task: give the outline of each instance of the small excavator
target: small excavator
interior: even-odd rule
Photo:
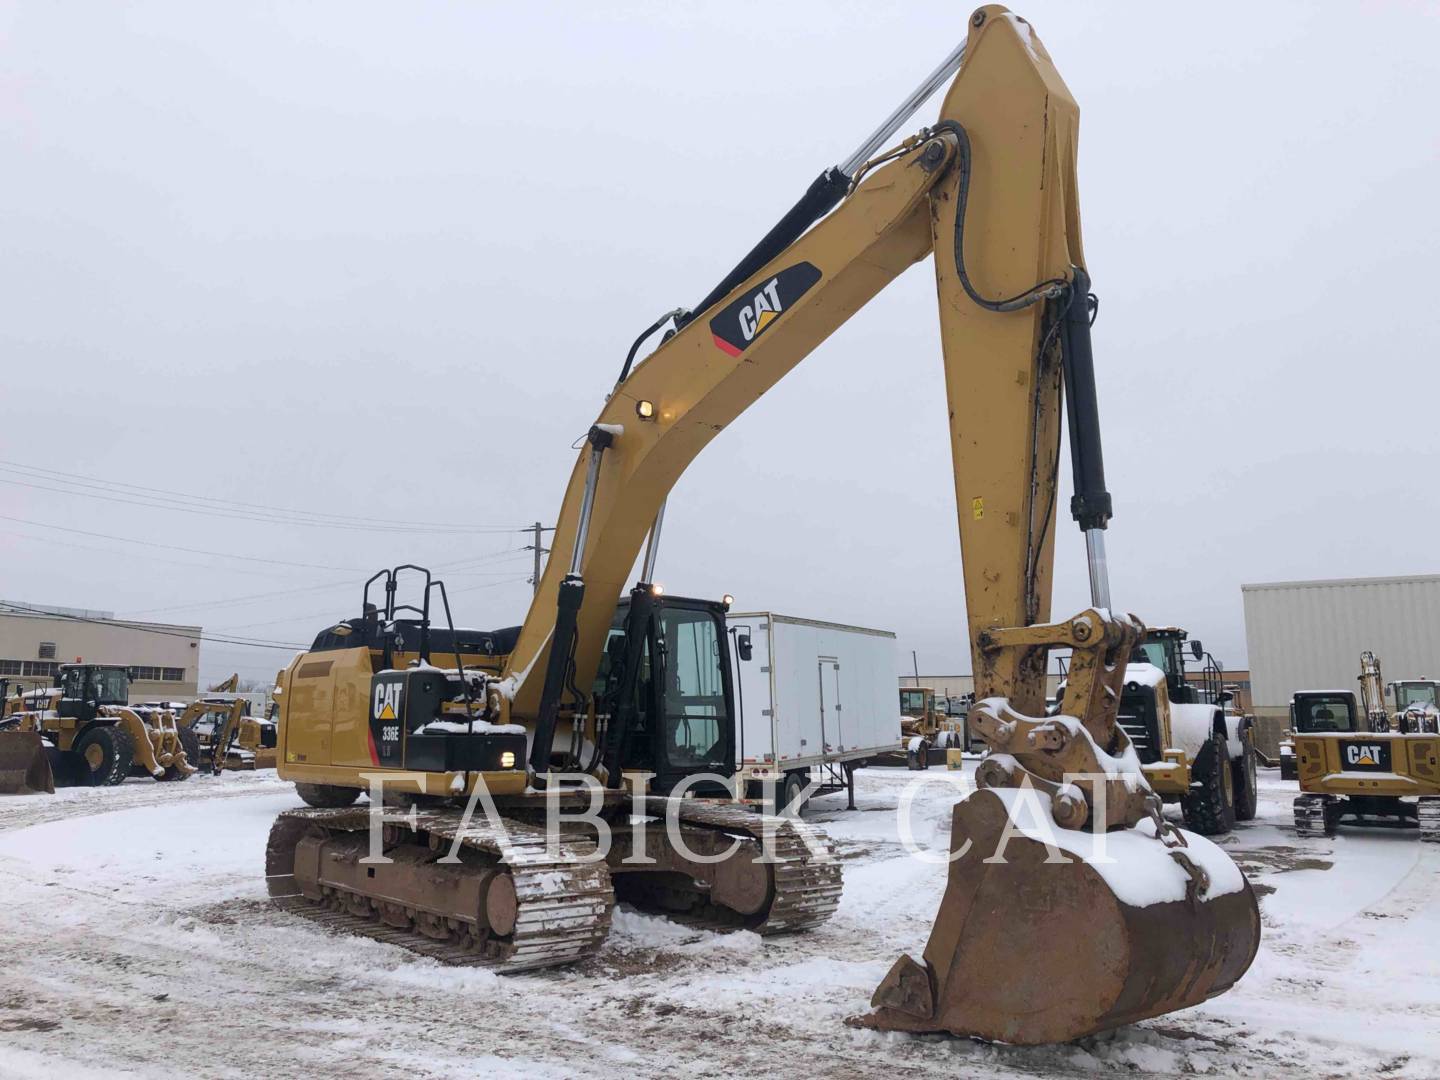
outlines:
[[[273,768],[276,764],[277,725],[267,717],[262,718],[250,716],[250,701],[239,694],[239,672],[213,686],[194,701],[184,705],[162,702],[151,703],[148,707],[173,711],[177,726],[186,738],[190,762],[202,772],[220,774],[224,769],[247,770]]]
[[[1291,771],[1301,790],[1293,803],[1295,828],[1300,837],[1334,836],[1343,822],[1373,826],[1415,827],[1422,842],[1440,842],[1440,729],[1435,708],[1424,700],[1423,679],[1394,684],[1397,710],[1393,718],[1385,705],[1385,686],[1378,658],[1368,649],[1360,655],[1360,703],[1352,691],[1296,691],[1291,702]]]
[[[954,805],[947,888],[923,955],[898,959],[854,1025],[884,1030],[943,1032],[1017,1044],[1062,1042],[1196,1004],[1231,987],[1253,961],[1261,932],[1255,896],[1243,874],[1217,846],[1170,823],[1117,716],[1127,662],[1145,627],[1111,605],[1104,539],[1112,508],[1104,477],[1090,329],[1098,309],[1081,245],[1076,176],[1077,105],[1029,23],[995,4],[972,14],[966,38],[848,159],[824,171],[800,200],[699,304],[662,315],[637,338],[579,452],[557,520],[552,557],[522,625],[489,632],[455,629],[443,584],[414,566],[381,571],[366,586],[359,613],[326,628],[280,677],[279,771],[311,806],[279,815],[266,851],[269,894],[286,909],[450,961],[516,971],[576,962],[600,948],[616,896],[690,920],[771,932],[812,928],[833,911],[842,883],[827,841],[791,814],[758,816],[720,798],[734,767],[734,711],[723,602],[676,598],[654,577],[666,497],[695,455],[888,283],[933,252],[976,698],[967,723],[988,748],[972,793]],[[1050,610],[1062,423],[1067,423],[1075,490],[1069,509],[1085,536],[1092,606],[1055,622]],[[1063,714],[1046,715],[1046,670],[1052,649],[1071,655]],[[937,122],[890,142],[933,93],[948,85]],[[591,820],[563,819],[557,843],[545,845],[546,807],[594,810]],[[499,815],[467,820],[465,811],[484,795]],[[615,843],[597,860],[598,818],[609,824]],[[372,825],[383,842],[384,860],[365,860]],[[401,579],[416,582],[418,603],[400,603]],[[663,330],[661,344],[637,362],[642,344]],[[351,805],[368,788],[371,811]]]

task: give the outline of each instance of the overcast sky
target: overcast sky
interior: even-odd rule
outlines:
[[[529,599],[522,523],[554,519],[575,451],[636,333],[663,310],[697,301],[824,167],[841,159],[964,34],[968,7],[952,3],[468,4],[57,3],[0,4],[0,236],[4,391],[0,597],[205,625],[208,633],[299,643],[358,606],[358,580],[386,562],[446,563],[460,622],[480,626],[518,623]],[[1082,107],[1080,174],[1086,255],[1103,308],[1094,334],[1108,470],[1116,511],[1109,538],[1115,604],[1151,622],[1186,624],[1231,666],[1245,658],[1241,582],[1438,571],[1436,260],[1440,245],[1440,8],[1434,5],[1139,5],[1038,2],[1016,8],[1032,22]],[[932,272],[928,261],[908,272],[703,452],[672,495],[658,576],[673,593],[736,596],[738,604],[895,630],[898,669],[969,670]],[[201,674],[269,677],[290,653],[206,643]],[[1088,602],[1080,534],[1062,522],[1054,610],[1065,615]],[[299,524],[255,507],[296,508],[341,519],[467,526],[478,531],[401,532]],[[141,487],[202,496],[223,516],[157,507]]]

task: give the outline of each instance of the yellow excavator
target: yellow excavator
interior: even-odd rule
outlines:
[[[666,495],[705,446],[891,280],[933,252],[976,697],[967,722],[989,748],[974,792],[954,805],[947,888],[923,955],[898,959],[856,1025],[886,1030],[953,1033],[1018,1044],[1061,1042],[1196,1004],[1229,988],[1249,967],[1259,944],[1259,913],[1249,882],[1220,848],[1168,822],[1117,716],[1127,660],[1145,627],[1111,606],[1103,538],[1112,507],[1104,482],[1090,331],[1097,309],[1082,251],[1076,181],[1077,106],[1030,25],[997,4],[974,11],[965,40],[845,162],[824,171],[801,199],[699,305],[669,312],[638,337],[579,452],[557,522],[552,558],[522,626],[487,632],[454,629],[443,584],[414,566],[382,571],[367,584],[358,615],[326,628],[280,677],[280,772],[313,808],[284,812],[273,826],[266,855],[269,892],[289,910],[442,958],[510,971],[575,962],[600,947],[616,896],[688,919],[767,931],[808,929],[831,914],[841,885],[828,842],[792,815],[759,817],[719,798],[734,770],[734,705],[724,603],[673,597],[654,581]],[[1092,606],[1069,619],[1050,620],[1061,427],[1067,418],[1074,482],[1070,511],[1086,537]],[[1071,654],[1063,715],[1046,716],[1046,674],[1051,649]],[[891,143],[924,101],[948,83],[938,122]],[[565,818],[547,846],[543,826],[556,809],[594,811]],[[400,603],[401,581],[415,581],[417,603]],[[660,346],[636,363],[642,344],[665,329]],[[373,824],[384,858],[366,857]],[[364,788],[373,793],[370,812],[352,805]],[[638,584],[626,586],[644,547]],[[486,798],[484,818],[465,815]],[[601,854],[602,821],[613,843]]]
[[[191,763],[203,772],[219,774],[226,768],[241,770],[273,768],[276,764],[277,725],[268,718],[251,717],[250,701],[238,694],[239,677],[236,673],[212,687],[201,697],[183,707],[163,702],[152,703],[149,707],[171,709],[176,715],[176,724],[194,748],[189,755]]]

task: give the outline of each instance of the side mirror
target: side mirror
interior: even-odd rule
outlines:
[[[138,681],[138,667],[127,667],[127,678],[132,681]]]
[[[1191,640],[1189,643],[1191,653],[1194,659],[1198,661],[1204,659],[1204,649],[1202,643],[1198,640]]]
[[[336,636],[342,638],[350,636],[354,629],[346,622],[341,622],[332,628],[331,633]]]
[[[753,655],[753,649],[751,636],[747,633],[741,633],[737,635],[737,651],[739,658],[742,662],[747,662],[751,660]]]
[[[1218,696],[1219,703],[1224,704],[1234,699],[1234,694],[1228,690],[1226,691],[1222,691]]]

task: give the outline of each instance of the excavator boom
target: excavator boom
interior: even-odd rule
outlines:
[[[676,675],[655,619],[687,610],[652,581],[666,497],[692,460],[716,436],[905,269],[933,254],[976,699],[968,723],[991,751],[975,777],[981,789],[954,807],[948,887],[923,957],[899,959],[856,1024],[890,1030],[943,1031],[1017,1043],[1062,1041],[1196,1003],[1229,987],[1248,967],[1259,941],[1258,909],[1246,879],[1222,851],[1166,822],[1117,716],[1126,663],[1144,625],[1111,609],[1103,537],[1112,511],[1104,477],[1090,333],[1096,309],[1082,248],[1076,179],[1078,108],[1041,42],[1024,20],[993,4],[972,14],[966,39],[850,158],[822,173],[806,194],[694,310],[672,310],[638,338],[579,452],[563,499],[549,561],[522,627],[473,644],[466,662],[453,624],[454,671],[428,664],[430,590],[449,608],[442,584],[415,566],[384,572],[387,604],[328,632],[281,679],[286,718],[281,760],[315,810],[281,816],[267,858],[273,896],[342,906],[347,917],[430,936],[475,957],[522,957],[525,879],[512,852],[477,844],[471,867],[447,877],[462,907],[439,905],[429,860],[454,823],[438,811],[396,843],[405,856],[384,882],[352,872],[363,819],[350,812],[356,765],[394,766],[424,738],[449,748],[449,739],[409,720],[425,694],[451,694],[451,713],[472,736],[480,721],[508,773],[491,771],[522,809],[537,788],[564,795],[562,773],[581,768],[602,779],[622,817],[677,811],[696,839],[745,836],[753,819],[731,807],[704,809],[701,799],[626,800],[624,777],[655,776],[625,752],[647,728],[635,703]],[[748,926],[806,928],[829,916],[838,894],[838,870],[806,863],[798,851],[780,860],[725,859],[709,874],[676,853],[656,894],[709,896]],[[1068,431],[1074,491],[1068,510],[1086,537],[1092,607],[1054,622],[1050,607],[1062,423]],[[553,962],[579,957],[603,936],[605,882],[557,872],[560,891],[589,912]],[[425,574],[417,664],[401,669],[394,576],[402,570]],[[1045,671],[1052,649],[1071,654],[1064,715],[1045,715]],[[953,76],[936,123],[884,149],[921,102]],[[709,626],[718,688],[729,676],[717,617],[689,602],[691,643]],[[694,748],[707,767],[734,769],[722,733]],[[452,794],[469,792],[476,769],[443,759]],[[616,609],[648,534],[641,578],[617,626]],[[707,722],[733,716],[723,692],[709,688]],[[673,332],[637,363],[640,345],[669,323]],[[606,660],[604,704],[587,696]],[[358,711],[374,701],[368,749]],[[501,900],[477,915],[478,889]],[[516,757],[528,735],[528,771]],[[635,868],[611,861],[620,878]]]
[[[951,830],[954,854],[1002,849],[1025,805],[1053,829],[1122,830],[1131,872],[1168,884],[1154,895],[1130,896],[1081,857],[1059,869],[1033,834],[1004,869],[976,856],[958,858],[923,962],[903,957],[877,991],[866,1027],[960,1033],[1013,1042],[1058,1041],[1196,1003],[1229,987],[1249,966],[1260,940],[1258,910],[1250,886],[1222,851],[1166,822],[1116,716],[1127,657],[1145,627],[1111,609],[1104,543],[1112,502],[1105,488],[1090,332],[1096,309],[1083,253],[1076,176],[1078,107],[1030,25],[996,4],[975,11],[966,41],[939,70],[961,63],[934,124],[871,161],[853,160],[827,174],[694,312],[673,312],[676,331],[637,366],[629,357],[575,464],[557,524],[554,551],[493,701],[503,715],[535,726],[530,763],[538,777],[549,770],[559,714],[585,707],[564,688],[588,685],[631,568],[650,534],[640,590],[649,589],[665,498],[686,467],[712,439],[909,265],[934,255],[967,611],[977,694],[969,722],[992,752],[976,779],[984,790],[957,805]],[[1061,429],[1067,420],[1074,485],[1069,511],[1085,535],[1093,607],[1069,620],[1049,621]],[[1045,671],[1053,648],[1072,654],[1065,717],[1045,717]],[[841,176],[849,181],[837,205],[805,232],[808,216],[833,206]]]

